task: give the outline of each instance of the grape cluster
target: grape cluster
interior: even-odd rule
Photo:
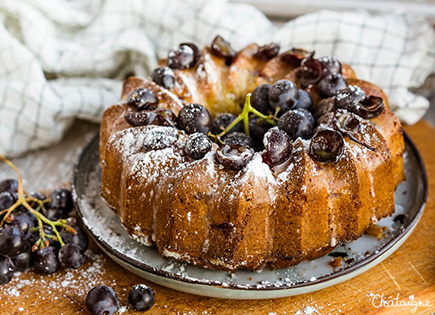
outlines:
[[[322,162],[338,161],[344,151],[344,136],[371,150],[375,150],[357,139],[359,119],[373,119],[384,111],[384,103],[382,98],[372,95],[367,96],[360,88],[348,85],[342,75],[343,69],[342,65],[336,58],[328,57],[315,58],[314,53],[303,49],[294,48],[279,55],[279,45],[275,43],[262,46],[258,46],[253,56],[259,62],[266,63],[275,57],[289,64],[293,69],[287,78],[291,77],[293,81],[285,79],[259,85],[247,97],[241,113],[237,116],[230,113],[221,113],[214,118],[205,106],[195,103],[186,104],[176,116],[171,110],[158,108],[159,99],[150,89],[140,88],[132,92],[127,102],[138,110],[125,115],[126,121],[132,126],[158,125],[181,129],[190,137],[185,141],[183,153],[189,158],[196,160],[202,159],[212,149],[212,141],[220,145],[215,154],[216,160],[226,168],[232,170],[241,170],[254,156],[255,151],[260,151],[264,162],[273,168],[288,161],[292,156],[293,141],[300,138],[310,141],[309,154],[316,160]],[[177,83],[177,69],[187,69],[196,66],[202,56],[195,44],[185,43],[169,53],[166,66],[161,66],[154,70],[151,76],[154,82],[163,87],[173,89]],[[216,35],[208,51],[216,58],[222,58],[228,66],[238,57],[228,41]],[[10,203],[9,197],[0,195],[0,203]]]
[[[25,194],[22,185],[21,176],[15,166],[3,157],[0,158],[10,165],[18,172],[19,180],[7,179],[0,182],[0,284],[5,284],[11,281],[14,271],[24,271],[32,267],[37,272],[43,274],[53,274],[63,267],[77,269],[84,263],[85,257],[84,252],[88,246],[88,238],[85,232],[76,225],[76,219],[69,216],[73,210],[74,206],[70,191],[65,189],[57,189],[47,197],[39,193]]]

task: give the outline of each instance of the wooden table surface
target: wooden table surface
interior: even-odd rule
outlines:
[[[155,306],[146,314],[338,314],[431,314],[435,312],[435,196],[435,129],[424,120],[416,124],[405,128],[415,142],[425,162],[429,180],[429,196],[424,214],[416,229],[406,242],[396,252],[383,262],[365,273],[338,285],[316,292],[293,297],[269,300],[225,300],[196,296],[172,290],[144,280],[133,274],[126,271],[108,258],[92,242],[87,254],[87,262],[78,270],[64,270],[50,276],[41,276],[30,271],[16,275],[10,284],[0,287],[0,314],[87,314],[84,305],[86,293],[95,285],[104,284],[112,286],[118,295],[120,302],[119,314],[140,314],[133,311],[128,307],[127,298],[128,290],[135,284],[146,283],[154,289],[156,296]],[[73,163],[78,153],[78,148],[98,130],[98,125],[82,122],[74,126],[63,142],[55,147],[33,153],[29,156],[12,160],[21,168],[26,180],[25,186],[29,189],[50,189],[69,182]],[[373,298],[377,304],[382,293],[385,299],[391,300],[390,296],[404,302],[414,301],[433,306],[418,306],[415,312],[411,312],[414,306],[385,307],[377,308],[372,304]],[[0,165],[1,178],[14,175],[4,165]],[[44,175],[48,173],[53,174],[48,178]]]

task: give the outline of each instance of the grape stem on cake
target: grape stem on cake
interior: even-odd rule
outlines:
[[[247,93],[246,100],[242,111],[237,118],[232,121],[222,132],[217,135],[215,135],[210,132],[207,134],[210,138],[218,140],[222,143],[221,138],[234,128],[238,123],[243,121],[244,125],[244,131],[247,136],[251,135],[250,134],[249,129],[249,114],[251,113],[265,121],[270,124],[276,126],[276,121],[278,120],[276,116],[280,110],[278,106],[275,115],[265,115],[260,112],[253,107],[252,106],[250,101],[251,97],[251,93]]]
[[[100,158],[102,170],[102,197],[118,216],[129,234],[144,245],[156,247],[163,256],[209,268],[228,270],[244,269],[259,270],[268,265],[274,268],[286,267],[322,256],[339,244],[355,240],[365,232],[371,223],[394,213],[394,189],[404,179],[403,160],[404,143],[400,121],[389,108],[387,97],[378,86],[357,78],[352,68],[332,57],[315,57],[314,52],[296,48],[281,52],[278,43],[263,45],[251,44],[237,52],[220,35],[209,46],[201,50],[193,43],[182,43],[161,60],[149,78],[129,77],[124,83],[121,102],[108,108],[103,115],[100,136]]]

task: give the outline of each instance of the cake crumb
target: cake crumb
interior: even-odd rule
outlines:
[[[387,231],[387,227],[382,227],[373,223],[369,225],[369,227],[366,232],[369,235],[375,237],[379,240],[386,236],[385,235],[384,232]]]
[[[341,267],[342,265],[342,257],[338,257],[334,258],[331,262],[330,260],[329,265],[335,269]]]

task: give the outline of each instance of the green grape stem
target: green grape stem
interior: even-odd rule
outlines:
[[[248,93],[246,97],[245,103],[242,111],[235,120],[232,121],[231,124],[226,127],[221,133],[217,135],[209,134],[209,136],[215,139],[219,140],[240,122],[243,121],[245,134],[249,136],[250,135],[249,126],[249,114],[252,113],[261,119],[275,126],[276,126],[276,119],[277,121],[276,115],[279,110],[273,115],[265,115],[257,110],[253,107],[252,107],[250,99],[251,99],[251,93]]]

